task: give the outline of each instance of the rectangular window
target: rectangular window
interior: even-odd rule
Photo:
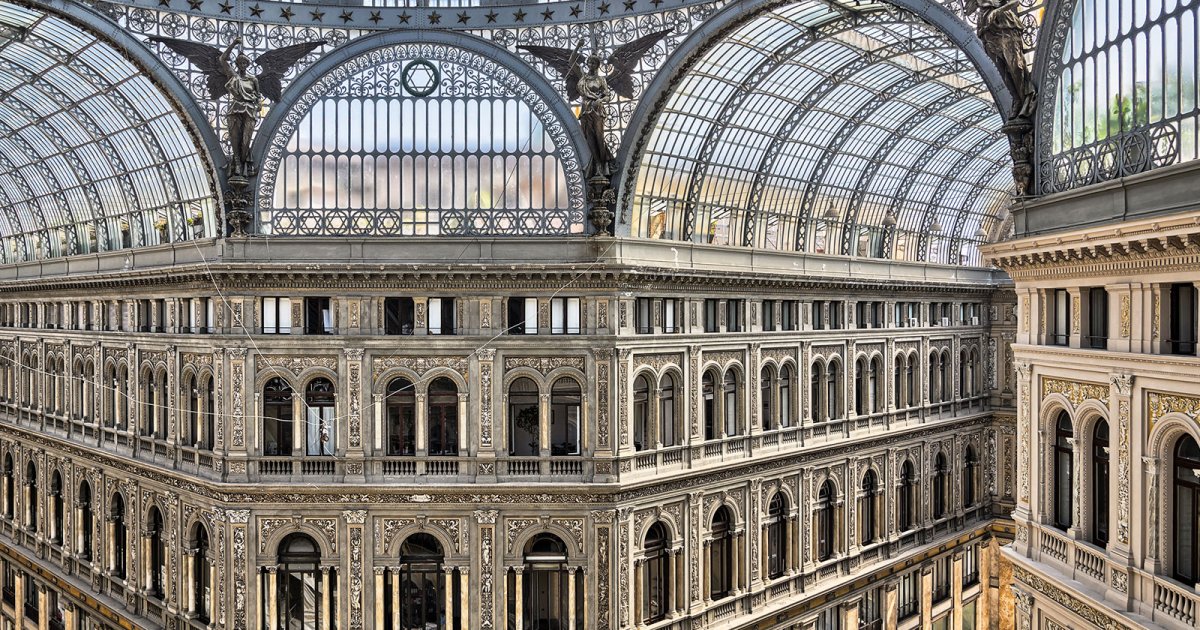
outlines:
[[[638,298],[635,305],[636,311],[636,332],[639,334],[649,334],[653,332],[652,319],[652,312],[653,300],[650,298]]]
[[[964,548],[962,563],[962,582],[964,587],[972,585],[979,581],[978,564],[978,548],[974,545],[969,545]]]
[[[167,309],[166,300],[154,300],[155,316],[153,324],[153,331],[160,333],[164,332],[167,319]]]
[[[7,561],[3,561],[3,602],[11,606],[15,605],[15,596],[16,574],[12,564]]]
[[[304,326],[305,334],[314,335],[332,334],[334,330],[333,323],[333,316],[331,308],[331,299],[327,297],[304,297],[305,317]]]
[[[949,613],[933,621],[931,626],[931,630],[950,630],[950,620],[952,615]]]
[[[977,600],[973,600],[968,603],[963,604],[962,611],[962,618],[960,628],[960,630],[976,630],[976,604]]]
[[[1193,284],[1178,283],[1170,286],[1170,315],[1171,319],[1169,344],[1171,353],[1181,355],[1196,355],[1197,327],[1197,317],[1196,290]]]
[[[551,299],[551,334],[579,334],[581,330],[581,300],[577,297],[557,297]]]
[[[1089,310],[1088,317],[1088,329],[1084,342],[1088,347],[1096,349],[1106,349],[1107,345],[1108,323],[1108,306],[1107,291],[1102,288],[1092,288],[1086,290]]]
[[[776,330],[775,307],[777,303],[773,300],[763,300],[761,307],[762,309],[762,330],[768,332]]]
[[[945,600],[950,596],[951,585],[952,564],[953,560],[951,556],[947,555],[935,561],[933,567],[933,584],[932,601],[935,603]]]
[[[843,311],[844,303],[840,301],[829,301],[829,328],[837,330],[844,327]]]
[[[796,322],[796,315],[797,301],[793,300],[784,300],[782,304],[780,321],[781,325],[781,330],[788,331],[793,331],[798,329]]]
[[[430,335],[455,335],[455,298],[430,298],[428,302],[428,325],[427,330]]]
[[[663,333],[675,333],[680,332],[679,311],[679,305],[677,300],[668,298],[663,300]]]
[[[289,298],[266,297],[262,299],[262,310],[263,334],[290,334],[292,323],[291,302]]]
[[[384,330],[386,335],[413,335],[415,323],[415,308],[413,299],[409,297],[389,297],[384,299]]]
[[[727,323],[726,328],[727,332],[742,332],[743,328],[744,304],[744,300],[738,299],[736,300],[727,300],[726,304],[727,316]]]
[[[706,299],[704,303],[704,320],[705,332],[712,333],[719,331],[719,320],[718,316],[719,300],[713,299]]]
[[[1070,304],[1070,297],[1068,291],[1064,289],[1057,289],[1053,291],[1052,318],[1053,325],[1049,342],[1054,345],[1067,345],[1069,340]]]
[[[882,586],[874,589],[866,591],[859,603],[859,630],[882,630],[883,624],[883,616],[882,616],[884,597],[884,592]]]
[[[902,620],[911,617],[919,612],[920,588],[920,572],[915,570],[902,575],[899,582],[898,595],[898,619]]]
[[[507,334],[526,335],[536,335],[538,330],[537,309],[537,298],[530,298],[510,297],[507,302],[507,313],[506,330]]]
[[[840,606],[835,606],[824,610],[819,614],[816,620],[815,630],[842,630],[842,619]]]
[[[825,301],[814,301],[812,304],[812,326],[814,330],[823,330],[826,328],[825,315]]]
[[[151,332],[151,300],[142,299],[137,301],[137,332]]]
[[[855,305],[855,309],[856,327],[860,329],[870,328],[870,323],[868,313],[870,309],[870,302],[857,302]]]

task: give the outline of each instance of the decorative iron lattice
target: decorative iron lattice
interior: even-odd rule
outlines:
[[[584,186],[580,160],[574,149],[566,125],[530,86],[499,62],[468,50],[446,45],[404,44],[371,50],[344,63],[320,78],[296,100],[269,142],[259,181],[259,225],[262,232],[287,235],[562,235],[584,233]],[[437,67],[438,80],[427,96],[418,96],[403,78],[413,64]]]
[[[1176,163],[1180,157],[1179,134],[1169,122],[1109,136],[1093,143],[1072,149],[1043,160],[1040,164],[1040,193],[1047,194],[1062,191],[1128,176]]]

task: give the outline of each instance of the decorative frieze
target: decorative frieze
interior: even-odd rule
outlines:
[[[1108,386],[1090,383],[1043,377],[1042,382],[1042,397],[1057,393],[1064,395],[1075,407],[1088,400],[1107,401],[1110,391]]]
[[[576,369],[582,372],[585,368],[585,357],[506,357],[504,362],[505,370],[509,371],[518,368],[530,368],[544,375],[558,368],[567,367]]]
[[[1148,402],[1148,431],[1152,430],[1156,422],[1166,415],[1172,413],[1181,413],[1194,420],[1200,415],[1200,397],[1152,392],[1147,394]]]
[[[280,355],[260,355],[255,358],[259,371],[270,368],[286,370],[294,375],[298,375],[310,368],[321,368],[336,372],[338,365],[338,358],[334,356],[302,356]]]
[[[441,356],[423,356],[419,357],[388,356],[374,358],[372,363],[375,375],[381,374],[389,370],[400,368],[410,370],[421,376],[430,370],[437,368],[447,368],[459,374],[465,379],[468,374],[469,357]]]
[[[1063,607],[1099,628],[1106,630],[1132,630],[1132,626],[1122,623],[1099,609],[1054,584],[1031,572],[1018,564],[1013,564],[1013,576],[1015,580],[1027,585],[1040,595]]]

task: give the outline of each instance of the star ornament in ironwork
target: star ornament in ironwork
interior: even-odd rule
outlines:
[[[248,9],[253,17],[260,17],[263,15],[264,11],[260,4],[256,4]]]
[[[345,23],[350,23],[353,19],[353,13],[347,10],[343,10],[339,16],[339,18]]]
[[[436,66],[424,59],[417,59],[405,65],[401,73],[401,81],[406,90],[417,97],[424,97],[432,94],[440,82],[440,74]]]

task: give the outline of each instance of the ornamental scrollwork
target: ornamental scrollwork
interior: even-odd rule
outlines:
[[[260,370],[267,368],[276,368],[285,370],[297,376],[307,369],[316,367],[336,371],[338,367],[338,358],[334,356],[309,356],[303,357],[275,355],[259,355],[256,360],[257,365]]]
[[[398,357],[389,356],[373,358],[373,367],[376,374],[380,374],[389,370],[399,368],[411,370],[419,375],[436,368],[447,368],[466,378],[468,374],[469,359],[465,357],[435,356],[409,357]]]
[[[1152,430],[1154,426],[1161,418],[1170,413],[1181,413],[1195,420],[1200,414],[1200,397],[1152,392],[1148,394],[1148,408],[1149,425],[1148,430]]]
[[[1042,397],[1056,393],[1065,396],[1075,407],[1088,400],[1107,401],[1110,392],[1109,387],[1103,385],[1042,377]]]
[[[582,372],[585,368],[585,357],[506,357],[504,363],[506,371],[522,367],[533,369],[543,375],[562,367],[568,367],[576,369]]]

